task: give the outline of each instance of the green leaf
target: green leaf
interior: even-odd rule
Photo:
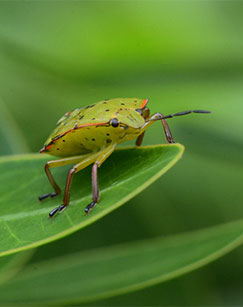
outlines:
[[[243,220],[226,224],[198,231],[165,238],[152,239],[141,242],[136,242],[79,253],[34,264],[25,269],[22,275],[0,287],[0,302],[13,304],[24,303],[40,304],[49,303],[77,303],[86,302],[141,289],[176,277],[196,269],[220,257],[243,243]]]
[[[90,167],[77,174],[73,181],[70,206],[62,213],[58,215],[51,221],[47,214],[62,202],[62,198],[49,199],[40,204],[37,200],[38,196],[52,190],[43,170],[43,166],[47,158],[40,155],[34,155],[0,158],[0,231],[1,235],[0,242],[0,254],[4,255],[44,244],[67,235],[93,222],[107,214],[133,197],[144,189],[158,178],[177,162],[182,155],[184,147],[178,143],[173,145],[162,145],[137,148],[133,147],[117,150],[102,166],[99,171],[99,179],[101,195],[101,201],[87,217],[84,213],[84,208],[91,200]],[[54,169],[53,174],[62,188],[65,183],[68,167]]]

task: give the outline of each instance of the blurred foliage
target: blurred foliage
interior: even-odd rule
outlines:
[[[1,154],[27,152],[29,147],[32,152],[38,151],[54,126],[57,119],[67,111],[107,98],[122,97],[140,97],[149,98],[152,112],[160,111],[167,114],[188,109],[210,109],[213,113],[209,116],[194,115],[170,120],[170,126],[176,140],[186,146],[186,152],[181,162],[165,176],[120,209],[115,211],[93,225],[67,238],[38,249],[31,262],[48,259],[56,255],[161,235],[173,234],[235,220],[242,216],[242,181],[243,177],[242,152],[243,145],[242,128],[243,96],[243,29],[242,2],[177,1],[173,2],[148,1],[91,1],[75,2],[0,2],[0,82],[1,112],[0,121]],[[243,298],[242,293],[243,283],[242,248],[234,253],[207,267],[168,283],[135,293],[96,303],[96,305],[227,305],[242,305]],[[165,141],[161,127],[157,122],[147,133],[144,144],[155,144]],[[6,151],[7,145],[15,149]],[[2,115],[9,114],[8,120]]]
[[[43,305],[61,304],[84,303],[140,289],[177,277],[209,263],[242,244],[243,240],[243,221],[238,221],[190,233],[164,238],[158,238],[98,249],[92,251],[66,255],[65,257],[58,256],[48,261],[27,265],[18,276],[0,287],[0,303],[33,305],[37,303]],[[68,284],[63,281],[68,279]]]

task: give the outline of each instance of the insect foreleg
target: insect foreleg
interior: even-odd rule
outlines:
[[[164,115],[160,113],[156,113],[151,116],[151,117],[147,119],[145,124],[143,128],[144,129],[146,129],[154,123],[155,121],[160,120],[161,120],[163,127],[166,138],[169,144],[170,143],[175,143],[171,132],[167,122],[164,118]]]
[[[161,120],[162,123],[166,138],[169,144],[170,143],[175,143],[171,132],[166,120],[164,119]]]
[[[177,116],[181,116],[193,113],[199,113],[204,114],[211,113],[210,111],[202,110],[189,110],[187,111],[180,112],[173,114],[172,114],[165,116],[162,114],[161,113],[157,113],[153,115],[146,121],[145,125],[151,125],[149,124],[155,121],[159,120],[163,121],[162,122],[166,137],[168,142],[170,143],[174,143],[174,141],[171,132],[167,123],[165,119],[170,118],[176,117]]]

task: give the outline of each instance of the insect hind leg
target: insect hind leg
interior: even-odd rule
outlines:
[[[44,169],[47,176],[51,184],[54,189],[54,192],[44,194],[38,197],[39,201],[41,201],[45,199],[50,197],[52,198],[60,194],[61,193],[61,189],[60,188],[57,184],[52,174],[51,173],[50,168],[52,168],[66,165],[78,162],[86,157],[83,155],[81,156],[77,156],[71,157],[55,160],[47,161],[44,166]]]
[[[53,166],[52,161],[47,161],[49,162],[45,163],[44,168],[46,174],[50,182],[53,187],[55,192],[49,193],[44,194],[38,197],[39,201],[41,201],[45,199],[50,197],[52,198],[60,194],[61,193],[61,189],[60,188],[55,181],[55,180],[52,175],[50,171],[50,167],[57,167],[58,165],[55,165]],[[56,163],[58,164],[58,162]]]

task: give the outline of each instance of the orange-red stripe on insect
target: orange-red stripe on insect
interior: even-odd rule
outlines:
[[[44,150],[49,150],[53,145],[54,144],[50,144],[44,148],[46,149]]]
[[[64,133],[60,135],[59,135],[53,139],[50,143],[43,147],[40,151],[40,153],[44,153],[45,152],[51,148],[55,142],[56,142],[61,138],[67,134],[78,129],[83,128],[90,126],[104,126],[108,124],[108,122],[104,122],[106,123],[94,123],[86,124],[79,126],[78,126],[75,128],[70,129]]]
[[[108,124],[107,122],[103,123],[92,123],[86,124],[79,126],[73,128],[67,131],[60,136],[61,137],[62,137],[71,132],[75,130],[91,126],[104,126]],[[59,139],[54,140],[56,141]]]
[[[68,130],[61,135],[57,136],[53,141],[52,139],[52,143],[54,143],[67,134],[78,129],[84,128],[90,126],[103,126],[109,124],[106,122],[104,123],[92,123],[86,124],[72,128]]]
[[[147,105],[148,101],[148,99],[144,99],[142,104],[140,108],[142,109]]]

